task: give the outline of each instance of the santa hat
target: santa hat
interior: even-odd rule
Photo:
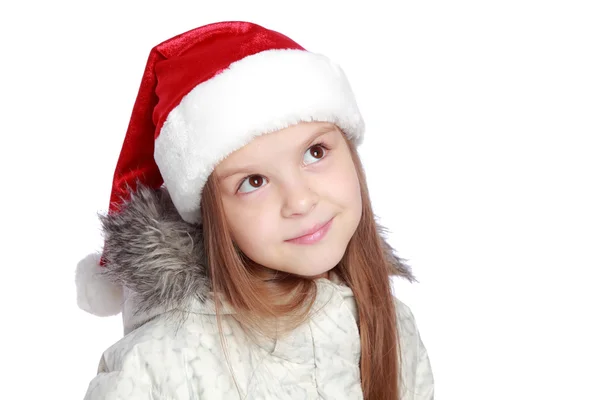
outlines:
[[[202,189],[215,166],[227,156],[251,141],[254,137],[279,130],[303,121],[321,121],[335,123],[354,143],[361,144],[364,130],[364,124],[349,83],[342,69],[323,55],[310,52],[282,34],[249,22],[222,22],[199,27],[162,42],[151,50],[115,171],[108,213],[117,212],[138,183],[157,189],[164,184],[181,218],[190,223],[200,223],[200,203]],[[89,255],[78,264],[76,278],[79,307],[93,314],[106,316],[120,313],[122,300],[122,289],[109,282],[101,272],[105,267],[99,255]]]

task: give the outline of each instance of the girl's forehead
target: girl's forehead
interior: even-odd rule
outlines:
[[[248,147],[252,145],[275,144],[298,144],[303,143],[308,139],[326,133],[337,130],[336,125],[326,122],[316,122],[302,122],[277,131],[261,135],[255,138],[244,147]]]
[[[262,160],[268,157],[273,157],[275,152],[284,154],[288,152],[292,152],[309,144],[319,136],[332,132],[340,132],[336,125],[324,122],[304,122],[273,132],[257,136],[248,143],[225,158],[217,167],[219,171],[231,165],[252,160]]]

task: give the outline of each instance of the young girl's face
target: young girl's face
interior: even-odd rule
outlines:
[[[362,205],[359,182],[350,152],[341,131],[333,123],[311,122],[296,125],[258,137],[242,148],[230,155],[217,166],[214,172],[219,183],[226,217],[233,238],[240,249],[253,261],[271,269],[312,277],[323,276],[340,261],[361,217]],[[326,224],[326,226],[311,237],[301,236]]]

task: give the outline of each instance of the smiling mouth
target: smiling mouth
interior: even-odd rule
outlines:
[[[330,228],[333,222],[333,218],[326,223],[320,227],[318,227],[310,233],[298,237],[293,239],[286,240],[286,242],[296,244],[313,244],[319,242],[326,235]]]

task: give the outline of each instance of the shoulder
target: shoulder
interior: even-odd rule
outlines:
[[[142,357],[147,358],[157,355],[161,357],[160,366],[150,363],[147,367],[156,368],[172,368],[166,361],[165,357],[176,357],[181,360],[191,349],[195,352],[208,351],[213,351],[214,347],[219,345],[219,336],[216,319],[204,314],[186,313],[177,313],[169,312],[157,316],[128,334],[108,348],[103,355],[108,367],[117,367],[134,358],[138,359]],[[228,322],[224,320],[224,325],[228,327]]]
[[[86,399],[99,399],[126,398],[130,399],[147,398],[187,398],[178,396],[178,392],[186,387],[189,383],[194,382],[194,387],[202,387],[201,382],[193,381],[212,376],[216,379],[222,379],[227,367],[222,356],[220,340],[215,318],[201,314],[174,315],[167,313],[159,315],[130,333],[109,347],[102,355],[98,369],[98,374],[90,383]],[[228,321],[224,321],[224,331],[231,330]],[[217,390],[223,386],[214,386]]]
[[[397,298],[398,297],[393,296],[396,311],[397,321],[402,334],[406,336],[413,337],[418,334],[418,330],[415,318],[413,313],[409,306]]]
[[[423,346],[416,321],[412,311],[409,306],[402,302],[398,298],[394,297],[398,330],[398,334],[400,338],[400,342],[402,354],[403,364],[411,367],[417,362],[419,354],[422,350],[421,347]]]
[[[428,353],[423,342],[414,316],[412,310],[408,306],[394,296],[398,327],[398,333],[400,337],[400,344],[403,387],[407,394],[409,399],[422,400],[426,400],[433,399],[434,391],[434,380]]]

